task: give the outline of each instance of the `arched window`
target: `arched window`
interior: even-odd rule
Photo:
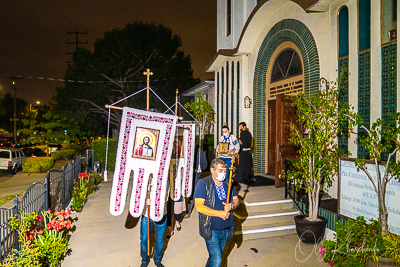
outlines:
[[[268,82],[267,86],[268,94],[268,100],[272,100],[276,98],[276,95],[282,94],[291,95],[295,95],[303,91],[304,87],[303,61],[299,50],[297,46],[291,42],[284,42],[277,47],[271,58],[271,63],[267,73],[267,78]]]
[[[382,44],[388,43],[389,42],[393,42],[397,40],[397,0],[381,0],[381,14],[382,28],[381,26],[382,32]]]
[[[370,35],[371,25],[371,0],[359,0],[358,12],[359,16],[358,21],[359,19],[358,27],[360,28],[358,29],[359,35],[359,51],[362,51],[370,48],[370,39],[371,33]]]
[[[283,80],[300,75],[303,73],[302,67],[302,63],[300,57],[294,49],[289,48],[282,51],[277,58],[274,63],[272,71],[271,79],[271,83],[277,82]]]
[[[339,37],[338,44],[338,50],[339,58],[344,57],[349,55],[349,15],[347,6],[345,6],[340,9],[338,17],[338,39]]]

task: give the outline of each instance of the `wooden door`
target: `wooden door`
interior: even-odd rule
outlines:
[[[290,98],[282,94],[276,96],[276,118],[275,123],[276,127],[275,158],[275,173],[274,171],[275,179],[275,187],[281,187],[285,186],[285,180],[281,176],[282,172],[284,169],[284,161],[288,159],[294,158],[298,155],[296,147],[293,143],[289,141],[290,137],[290,129],[288,126],[288,122],[296,123],[298,121],[298,117],[296,113],[296,109],[290,105],[291,103]]]
[[[271,175],[275,175],[276,153],[276,100],[269,100],[268,103],[268,164],[267,173]]]

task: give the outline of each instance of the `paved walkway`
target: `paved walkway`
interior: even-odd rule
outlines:
[[[140,266],[141,261],[140,254],[140,221],[130,216],[127,207],[122,215],[115,217],[109,213],[109,200],[112,182],[101,183],[101,189],[94,195],[90,196],[82,212],[77,214],[78,220],[75,224],[77,229],[72,235],[70,242],[71,254],[62,262],[62,267],[74,267],[79,266],[92,267],[99,267]],[[300,266],[328,266],[318,256],[319,246],[306,245],[299,242],[297,235],[286,235],[288,236],[248,240],[238,245],[231,242],[228,246],[230,251],[227,260],[227,266],[269,266],[273,267]],[[204,240],[198,235],[198,223],[197,212],[193,211],[191,218],[182,222],[182,230],[174,234],[171,239],[165,239],[164,247],[165,251],[162,263],[167,267],[205,266],[208,256]],[[248,200],[262,193],[263,187],[252,187],[248,195]],[[149,266],[154,266],[152,259]],[[111,172],[107,177],[112,177]]]

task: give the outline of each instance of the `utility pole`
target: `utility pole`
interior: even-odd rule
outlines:
[[[17,88],[15,82],[15,80],[23,79],[23,77],[19,76],[10,76],[12,77],[8,77],[8,78],[13,80],[14,92],[14,112],[13,116],[14,120],[14,140],[16,143],[17,139],[17,98],[16,94]]]
[[[76,39],[75,42],[71,42],[67,40],[66,39],[66,44],[74,44],[76,45],[75,49],[79,47],[79,44],[88,44],[88,40],[85,41],[87,42],[79,42],[79,35],[82,34],[88,34],[88,30],[85,32],[74,31],[70,32],[72,31],[66,31],[67,34],[74,34],[76,35]],[[73,54],[73,52],[68,52],[68,49],[66,53],[67,54]],[[72,63],[69,61],[67,61],[67,63]]]

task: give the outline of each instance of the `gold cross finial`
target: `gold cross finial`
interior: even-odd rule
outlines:
[[[149,83],[150,79],[149,80],[150,75],[153,75],[153,72],[150,72],[150,69],[146,69],[148,70],[142,74],[147,76],[147,87],[149,87]]]

